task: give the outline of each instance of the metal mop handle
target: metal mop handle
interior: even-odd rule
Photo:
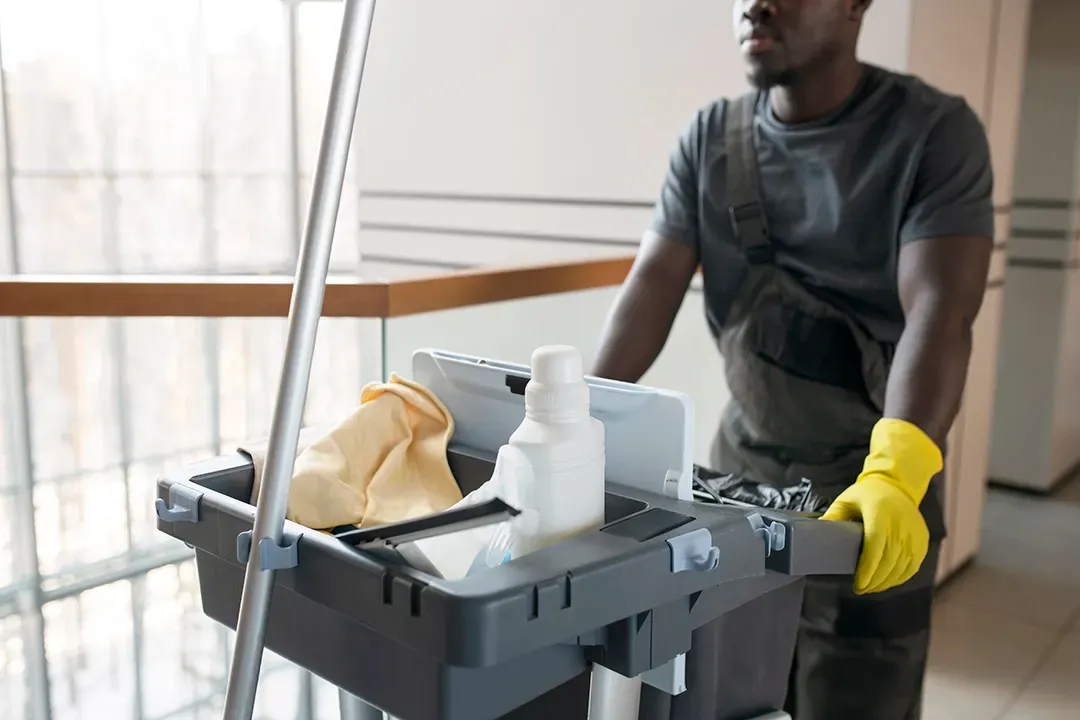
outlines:
[[[322,309],[333,240],[376,0],[346,0],[333,78],[315,174],[307,224],[299,255],[289,316],[288,334],[269,440],[264,476],[258,499],[250,555],[247,564],[225,704],[224,720],[250,720],[253,714],[275,571],[261,569],[259,546],[266,537],[278,547],[281,543],[294,461],[305,404],[317,332]]]

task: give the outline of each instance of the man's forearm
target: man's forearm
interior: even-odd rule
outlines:
[[[646,284],[627,283],[613,307],[602,332],[595,363],[591,374],[608,379],[634,383],[638,382],[654,363],[666,343],[670,328],[682,300],[668,292],[651,292]]]
[[[667,239],[650,232],[645,235],[637,257],[608,317],[601,335],[597,355],[591,374],[602,378],[637,383],[653,364],[665,345],[673,323],[697,267],[696,248],[685,243]]]
[[[958,311],[929,311],[912,314],[898,344],[888,382],[884,413],[886,417],[905,420],[921,428],[939,447],[943,445],[958,412],[964,390],[972,348],[971,320]]]

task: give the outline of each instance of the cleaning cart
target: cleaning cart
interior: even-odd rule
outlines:
[[[534,717],[601,720],[746,720],[781,717],[804,579],[809,574],[853,575],[861,542],[861,527],[846,523],[826,523],[792,513],[696,502],[692,491],[693,405],[682,394],[589,378],[592,413],[604,423],[607,440],[605,523],[603,527],[461,580],[444,580],[406,563],[397,548],[413,541],[503,519],[515,509],[495,504],[334,536],[285,521],[286,509],[347,157],[375,6],[374,0],[346,0],[334,77],[290,312],[288,337],[259,496],[251,505],[255,466],[241,453],[196,464],[158,481],[158,529],[194,547],[205,613],[237,631],[224,712],[226,720],[251,720],[264,646],[341,688],[342,720],[373,720],[386,714],[398,720],[489,720]],[[412,377],[441,399],[456,421],[448,459],[463,495],[491,478],[496,452],[522,420],[529,367],[434,350],[420,350],[413,357]]]

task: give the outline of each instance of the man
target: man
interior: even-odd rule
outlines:
[[[961,401],[971,348],[971,328],[984,294],[993,240],[992,179],[986,131],[964,100],[937,91],[917,79],[862,64],[856,59],[857,37],[871,0],[734,0],[735,31],[756,92],[700,110],[676,145],[649,232],[604,329],[594,374],[636,383],[659,354],[694,273],[702,268],[708,325],[719,346],[732,399],[723,414],[712,454],[713,469],[779,485],[807,478],[832,501],[824,519],[863,521],[864,543],[854,584],[817,579],[807,585],[788,701],[795,720],[912,720],[919,717],[937,552],[945,531],[937,479],[943,467],[942,448]]]

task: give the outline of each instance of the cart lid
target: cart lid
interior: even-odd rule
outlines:
[[[604,423],[606,438],[606,473],[608,481],[688,501],[692,500],[692,479],[694,416],[692,400],[686,394],[589,377],[591,414]],[[525,417],[524,390],[531,373],[529,366],[498,361],[432,349],[420,349],[413,354],[413,379],[430,389],[447,407],[455,421],[453,443],[489,454],[493,457]]]

